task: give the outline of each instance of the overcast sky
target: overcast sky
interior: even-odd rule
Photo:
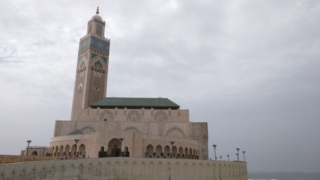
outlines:
[[[74,0],[45,1],[38,0],[0,0],[0,154],[18,154],[27,145],[26,140],[32,139],[31,145],[48,145],[53,133],[55,120],[70,120],[79,39],[86,34],[87,22],[95,13],[98,3],[100,7],[100,15],[106,23],[106,37],[111,39],[110,57],[107,96],[124,97],[166,97],[180,105],[182,109],[190,109],[190,120],[196,122],[208,122],[210,158],[214,158],[212,144],[217,144],[217,155],[227,159],[226,155],[230,153],[230,159],[236,159],[236,147],[245,150],[249,171],[320,171],[320,1],[316,0],[177,0],[94,1]]]

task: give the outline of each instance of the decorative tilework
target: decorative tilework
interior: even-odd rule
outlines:
[[[106,57],[102,57],[103,60],[106,64],[107,62],[107,58]]]
[[[97,54],[93,53],[91,55],[91,59],[97,56]]]
[[[94,66],[98,65],[102,67],[101,68],[103,67],[102,63],[100,61],[96,61],[98,62],[95,62]]]
[[[88,36],[88,37],[80,42],[79,49],[79,53],[87,49],[92,48],[98,50],[102,52],[107,53],[109,54],[109,50],[110,44],[109,42],[93,36]]]

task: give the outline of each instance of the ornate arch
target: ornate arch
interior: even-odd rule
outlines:
[[[99,66],[100,66],[101,69],[103,69],[103,66],[101,62],[99,61],[101,60],[97,60],[94,64],[94,67]]]
[[[129,131],[140,132],[139,129],[133,126],[130,126],[126,128],[125,131]]]
[[[86,126],[81,129],[80,130],[85,134],[92,133],[90,132],[95,132],[95,131],[92,127],[88,126]]]
[[[78,68],[80,69],[85,66],[85,62],[82,60],[83,61],[79,62],[79,64]]]
[[[182,136],[183,138],[187,136],[185,134],[180,128],[174,127],[172,128],[171,128],[167,131],[166,136],[174,136],[178,137]]]
[[[130,121],[136,121],[140,120],[141,116],[139,112],[135,110],[133,110],[129,112],[127,116],[127,120]]]
[[[0,175],[1,180],[5,180],[6,174],[5,176],[5,172],[1,172]]]
[[[168,117],[166,113],[165,112],[160,110],[161,111],[156,112],[154,116],[154,121],[159,121],[160,122],[167,121]]]
[[[100,114],[99,118],[102,122],[103,120],[106,121],[112,121],[113,120],[113,116],[112,112],[108,110],[105,110],[101,113]]]

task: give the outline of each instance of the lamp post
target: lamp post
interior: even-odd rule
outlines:
[[[239,162],[239,152],[240,148],[236,148],[237,152],[237,159]]]
[[[172,144],[171,157],[172,159],[173,155],[173,147],[174,141],[169,142]]]
[[[215,160],[217,160],[216,153],[216,149],[217,145],[213,144],[214,150],[214,154]]]
[[[75,153],[76,157],[78,157],[77,150],[77,144],[79,140],[80,139],[76,139],[74,140],[76,144],[76,148],[75,152],[76,154]]]
[[[120,156],[122,156],[122,144],[123,138],[119,138],[120,142],[121,142],[120,147]]]
[[[222,158],[222,156],[220,156],[220,161]]]
[[[28,143],[27,150],[27,157],[29,155],[28,150],[29,152],[29,144],[33,141],[30,140],[25,141]]]
[[[244,158],[244,162],[245,160],[245,152],[247,151],[242,151]]]
[[[228,159],[229,162],[229,155],[227,155]]]

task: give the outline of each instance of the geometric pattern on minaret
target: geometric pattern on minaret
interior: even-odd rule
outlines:
[[[81,38],[80,40],[77,64],[74,89],[74,93],[72,109],[71,120],[74,120],[75,114],[80,113],[81,109],[90,107],[91,104],[105,97],[106,97],[107,85],[108,71],[109,61],[110,39],[104,38],[105,28],[105,23],[99,15],[99,7],[98,7],[95,15],[89,20],[87,30],[87,35]]]

